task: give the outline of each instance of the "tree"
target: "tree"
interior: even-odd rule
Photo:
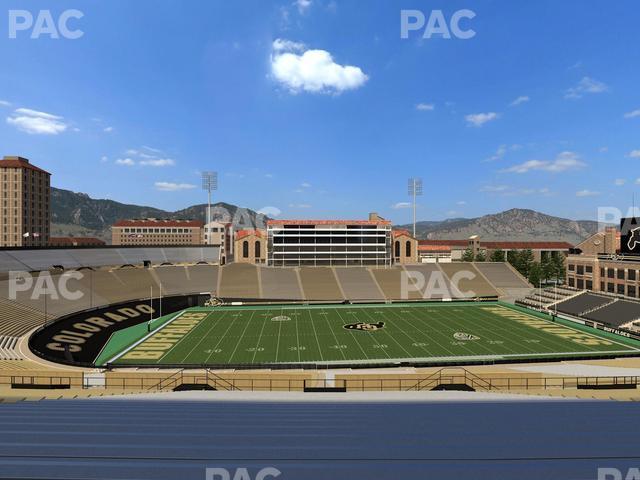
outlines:
[[[528,278],[529,276],[530,270],[534,262],[534,258],[533,253],[531,249],[527,249],[520,252],[519,258],[519,263],[520,267],[519,270],[522,275]]]
[[[565,255],[560,253],[556,255],[552,258],[552,262],[554,269],[554,276],[557,281],[565,282],[564,281],[566,275],[565,264]]]
[[[483,251],[479,251],[476,256],[475,259],[476,262],[485,262],[486,260],[486,253]]]
[[[501,250],[495,250],[491,253],[489,261],[494,262],[504,262],[505,260],[505,252]]]
[[[541,266],[539,262],[532,262],[530,265],[528,279],[530,283],[534,286],[536,286],[540,284],[542,277],[542,270]]]
[[[464,252],[462,256],[462,261],[468,262],[472,262],[474,260],[474,256],[473,252],[471,248],[467,248]]]
[[[553,259],[548,255],[542,257],[541,266],[542,281],[546,281],[556,279],[556,273],[557,269]]]

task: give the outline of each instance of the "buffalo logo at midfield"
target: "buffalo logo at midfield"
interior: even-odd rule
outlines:
[[[631,251],[635,250],[636,246],[640,244],[640,227],[636,227],[636,228],[630,230],[629,235],[629,237],[627,243],[628,250]]]
[[[351,330],[368,331],[375,331],[383,328],[385,324],[381,320],[380,322],[372,323],[361,322],[349,324],[344,325],[343,328]]]

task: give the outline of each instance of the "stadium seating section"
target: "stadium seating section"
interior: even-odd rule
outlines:
[[[584,317],[598,322],[607,323],[612,326],[618,327],[640,319],[640,303],[622,300],[619,299],[585,315]]]
[[[389,268],[338,267],[276,268],[235,263],[224,266],[197,263],[206,258],[205,249],[166,248],[162,249],[89,249],[40,251],[29,256],[18,250],[7,250],[0,252],[0,361],[8,361],[19,358],[16,347],[20,338],[45,322],[73,312],[133,300],[159,295],[161,285],[163,295],[209,293],[216,297],[239,300],[334,302],[350,301],[359,302],[456,298],[460,296],[452,286],[451,278],[458,272],[467,271],[474,273],[475,279],[461,281],[461,290],[473,290],[475,295],[494,297],[501,295],[501,286],[521,287],[525,281],[504,264],[488,264],[475,267],[471,264],[423,264]],[[44,269],[41,275],[48,276],[49,286],[64,283],[69,291],[78,291],[83,294],[77,299],[67,299],[62,295],[32,295],[33,290],[17,291],[14,296],[9,295],[9,269],[22,271]],[[425,294],[425,289],[432,275],[437,276],[436,289]],[[152,262],[152,268],[144,268],[138,260],[143,257]],[[63,265],[70,270],[50,270],[51,265]],[[111,263],[111,267],[87,267],[91,264]],[[402,281],[409,282],[407,291],[403,293]],[[177,265],[162,265],[168,262],[181,263]],[[424,281],[413,279],[424,275]],[[85,268],[71,271],[80,266]]]
[[[613,298],[585,292],[569,299],[558,303],[555,308],[559,312],[565,313],[576,316],[581,316],[593,310],[608,304],[615,300]]]

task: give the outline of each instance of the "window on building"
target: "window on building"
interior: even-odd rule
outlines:
[[[575,265],[573,264],[569,264],[568,266],[568,270],[571,271],[575,271]]]
[[[634,286],[628,286],[627,289],[627,295],[630,297],[636,297],[636,287]]]
[[[614,278],[614,275],[615,273],[613,268],[608,268],[607,271],[607,278]]]
[[[394,256],[397,258],[401,257],[400,256],[400,242],[398,241],[395,242],[394,251]]]
[[[615,293],[615,284],[611,283],[607,283],[607,292],[611,293]]]
[[[591,266],[586,266],[585,269],[586,273],[593,273],[593,267]]]
[[[623,269],[618,269],[617,272],[617,278],[623,280],[625,279],[625,270]]]
[[[254,255],[256,258],[257,259],[261,257],[261,242],[258,240],[256,240],[254,246]]]
[[[584,280],[580,279],[577,279],[576,287],[579,289],[584,289]]]
[[[575,279],[573,277],[569,277],[568,279],[568,283],[570,287],[575,287]]]
[[[633,270],[631,269],[627,271],[627,276],[628,280],[636,280],[637,276],[636,274],[636,270]]]
[[[591,280],[586,280],[585,284],[585,288],[588,290],[593,290],[593,284]]]
[[[410,241],[406,241],[405,250],[405,256],[407,257],[411,257],[412,254],[411,249],[411,243]]]
[[[577,265],[577,274],[580,275],[584,275],[584,266],[582,265]]]
[[[248,258],[249,256],[249,245],[248,241],[245,240],[243,243],[242,250],[243,248],[243,258]]]
[[[625,285],[623,284],[618,284],[617,287],[617,293],[621,295],[624,295],[625,293]]]

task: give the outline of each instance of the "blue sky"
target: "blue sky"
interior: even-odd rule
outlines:
[[[419,220],[477,216],[515,207],[533,209],[570,218],[595,218],[598,205],[628,209],[640,175],[640,70],[638,18],[640,7],[636,1],[419,1],[309,0],[224,2],[220,1],[65,1],[5,1],[0,24],[0,155],[22,155],[53,173],[52,185],[100,197],[176,210],[206,200],[198,175],[201,170],[218,170],[220,189],[213,198],[255,209],[269,207],[283,218],[360,218],[373,210],[400,224],[411,220],[406,189],[408,176],[424,178],[424,196],[420,198]],[[8,37],[8,9],[28,9],[34,17],[47,8],[55,19],[67,9],[79,9],[85,16],[68,22],[85,33],[80,39],[29,38],[31,31],[18,31],[15,39]],[[426,17],[440,9],[447,20],[459,9],[471,9],[476,16],[460,23],[477,34],[471,39],[422,38],[424,29],[400,38],[401,9],[419,9]]]

